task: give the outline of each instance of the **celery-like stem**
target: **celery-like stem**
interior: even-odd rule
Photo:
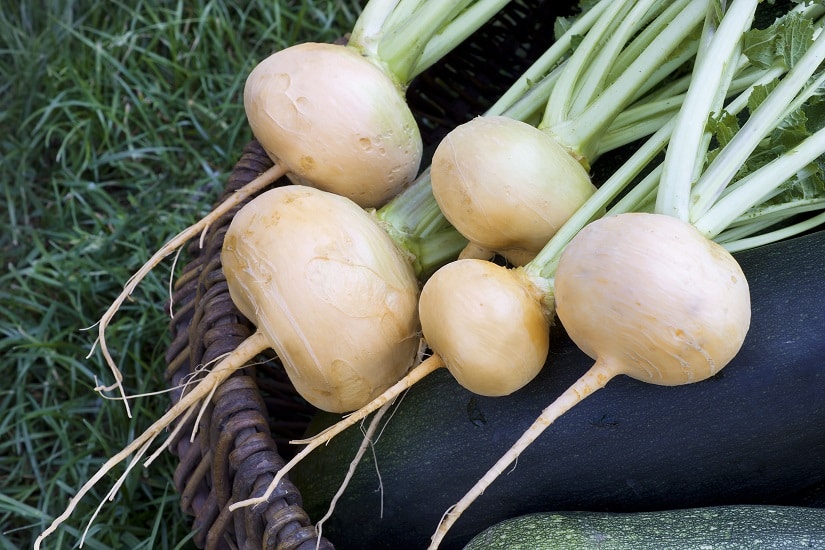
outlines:
[[[429,41],[472,0],[464,0],[449,2],[422,2],[418,0],[414,10],[397,21],[393,20],[393,27],[381,37],[378,47],[379,58],[399,81],[405,84],[410,82],[414,66],[418,63]],[[402,0],[400,6],[403,7],[405,2],[414,0]],[[447,51],[459,43],[455,42]]]
[[[720,107],[733,74],[733,68],[738,63],[744,32],[751,27],[758,0],[733,0],[724,16],[718,21],[715,10],[708,10],[703,34],[704,54],[697,57],[690,85],[677,118],[678,131],[673,135],[665,157],[662,177],[657,198],[656,211],[688,222],[690,191],[694,176],[705,155],[703,143],[707,143],[706,125],[709,115]]]
[[[348,45],[368,57],[376,58],[378,53],[378,44],[384,25],[401,0],[370,0],[363,8],[350,34]]]
[[[351,32],[348,46],[357,50],[381,67],[400,89],[404,90],[413,78],[435,63],[493,17],[509,0],[459,0],[449,1],[403,0],[370,0],[364,7]]]
[[[517,80],[493,105],[488,111],[487,115],[499,115],[512,108],[517,101],[533,90],[537,82],[543,81],[553,68],[557,66],[567,55],[572,47],[574,37],[586,34],[608,6],[608,2],[602,1],[593,6],[574,21],[568,30],[558,37],[555,41]],[[542,107],[546,104],[549,93],[541,101]]]
[[[599,19],[571,57],[549,99],[546,111],[539,127],[552,135],[578,158],[582,158],[588,164],[607,148],[600,146],[600,141],[617,117],[645,92],[659,83],[693,56],[697,48],[694,36],[698,31],[707,9],[707,2],[699,0],[679,0],[670,4],[652,1],[624,6],[620,3],[610,6],[617,20]],[[633,127],[634,134],[625,134],[624,139],[632,141],[648,135],[658,127],[653,124],[663,122],[664,118],[649,118],[649,125]],[[620,71],[613,66],[618,63]]]
[[[428,41],[420,57],[409,73],[409,78],[412,79],[439,61],[443,56],[469,37],[473,33],[493,17],[510,0],[477,0],[448,23]]]
[[[722,246],[732,253],[753,248],[799,235],[805,232],[818,227],[825,223],[825,213],[821,213],[817,215],[792,225],[773,231],[762,233],[755,236],[722,243]]]
[[[632,3],[630,0],[616,0],[610,2],[605,10],[579,44],[571,55],[559,81],[548,100],[545,114],[541,126],[551,126],[566,120],[575,95],[576,85],[595,55],[601,48],[609,35],[609,31],[615,27],[615,21],[623,20]]]
[[[668,32],[655,38],[638,58],[622,72],[614,82],[593,99],[587,107],[571,118],[549,129],[560,140],[586,158],[593,159],[599,149],[599,141],[606,130],[631,102],[639,90],[664,77],[693,56],[696,47],[682,48],[682,55],[675,58],[675,62],[671,63],[671,51],[689,37],[702,20],[704,12],[700,2],[691,2],[672,19],[672,28],[668,27]],[[633,136],[637,139],[645,135],[640,132]],[[668,10],[662,17],[673,17]]]

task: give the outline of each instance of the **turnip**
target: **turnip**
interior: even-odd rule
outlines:
[[[450,51],[501,9],[510,0],[462,0],[448,3],[413,0],[373,0],[367,3],[355,24],[347,45],[308,43],[285,48],[262,61],[249,75],[244,92],[244,105],[252,132],[276,164],[221,204],[214,211],[167,242],[127,282],[123,290],[97,324],[100,349],[116,380],[113,385],[98,390],[119,389],[130,417],[129,405],[122,387],[122,376],[108,349],[104,332],[119,308],[153,267],[240,203],[286,174],[296,182],[345,195],[367,209],[381,206],[411,184],[419,170],[422,151],[421,135],[403,94],[410,81]]]
[[[362,209],[346,198],[302,186],[285,186],[268,191],[257,197],[237,213],[229,226],[221,253],[221,260],[233,303],[265,335],[270,347],[275,350],[296,390],[315,407],[328,411],[345,412],[356,409],[371,400],[411,367],[419,347],[417,314],[418,282],[411,265],[385,231]]]
[[[806,32],[789,41],[806,53],[800,59],[786,60],[793,66],[761,103],[752,99],[750,116],[743,129],[727,139],[715,158],[740,159],[739,165],[714,171],[714,161],[704,165],[708,142],[704,125],[694,123],[716,113],[730,82],[730,68],[742,54],[742,37],[753,16],[757,2],[734,0],[719,22],[711,12],[706,20],[704,53],[698,57],[691,84],[674,127],[662,169],[650,172],[659,185],[655,212],[608,215],[579,229],[571,225],[560,230],[575,235],[564,243],[558,234],[524,270],[541,287],[548,289],[543,302],[554,301],[559,320],[577,345],[596,363],[545,409],[537,419],[461,500],[446,512],[429,546],[436,549],[447,532],[476,498],[513,463],[526,448],[562,414],[621,373],[652,384],[673,385],[698,382],[713,376],[735,356],[746,338],[750,317],[750,299],[746,278],[728,250],[712,240],[737,217],[760,204],[785,182],[795,179],[825,153],[825,129],[817,130],[776,158],[730,185],[758,146],[771,147],[764,141],[771,128],[775,129],[821,86],[822,78],[806,83],[825,57],[825,39],[820,35],[812,44]],[[714,189],[717,199],[691,219],[691,205],[700,201],[682,199],[691,196],[691,174],[701,174],[693,190]],[[802,23],[793,33],[806,26],[800,18],[788,24]],[[580,219],[593,212],[583,207]],[[422,321],[426,339],[429,332]]]
[[[596,190],[586,170],[604,151],[599,141],[624,109],[666,78],[693,55],[707,3],[700,0],[681,0],[668,4],[654,0],[638,2],[606,1],[596,4],[603,10],[564,65],[559,67],[557,80],[549,92],[545,111],[536,127],[509,116],[480,117],[463,124],[448,134],[435,151],[431,169],[433,193],[444,215],[472,244],[462,256],[488,258],[497,253],[516,265],[527,264],[562,225]],[[655,124],[641,125],[633,122],[634,131],[623,139],[638,139],[657,129]],[[663,124],[661,118],[649,120]]]
[[[248,77],[244,90],[244,106],[252,132],[276,164],[283,166],[292,182],[316,187],[346,196],[364,207],[381,206],[412,182],[418,172],[422,153],[422,142],[416,121],[404,98],[403,92],[378,65],[360,54],[355,47],[321,43],[304,43],[276,52],[257,65]]]
[[[188,387],[186,393],[165,415],[108,462],[78,492],[67,509],[38,539],[38,543],[67,518],[81,497],[109,470],[135,452],[131,465],[140,459],[156,436],[182,416],[189,416],[227,377],[267,348],[274,349],[296,389],[313,405],[324,410],[342,412],[356,409],[373,399],[414,365],[420,344],[417,310],[419,283],[411,263],[384,229],[363,209],[345,197],[305,186],[291,185],[271,189],[254,198],[235,215],[226,234],[221,259],[232,300],[258,329],[232,353],[218,362],[206,376]]]

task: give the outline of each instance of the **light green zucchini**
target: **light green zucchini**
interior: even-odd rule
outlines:
[[[785,506],[735,505],[650,512],[623,513],[567,512],[530,514],[503,521],[480,533],[469,542],[464,550],[704,550],[729,550],[784,549],[795,550],[825,548],[825,509]]]

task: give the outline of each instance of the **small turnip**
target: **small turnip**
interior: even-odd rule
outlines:
[[[542,80],[552,82],[547,86],[544,115],[535,115],[515,102],[502,116],[481,116],[461,125],[449,133],[435,151],[431,168],[433,193],[446,218],[471,242],[461,257],[490,259],[496,253],[517,267],[530,261],[574,212],[597,190],[587,174],[592,163],[607,150],[599,143],[621,114],[694,55],[697,41],[695,35],[704,18],[706,2],[679,1],[667,6],[651,0],[632,2],[622,0],[600,4],[600,12],[565,62],[560,64]],[[654,115],[653,101],[645,111],[649,114],[621,131],[638,140],[657,130],[668,118]],[[538,83],[524,94],[525,103],[541,87]],[[532,118],[530,125],[514,117]]]
[[[304,43],[276,52],[258,64],[248,77],[244,90],[244,106],[252,132],[276,164],[284,165],[292,182],[316,187],[345,196],[364,207],[380,207],[411,183],[417,175],[422,155],[422,142],[417,123],[406,102],[403,92],[375,62],[347,46],[319,43]]]
[[[500,254],[515,265],[523,265],[533,258],[555,232],[596,190],[586,169],[552,136],[529,124],[502,116],[485,116],[476,118],[457,127],[444,138],[435,151],[431,167],[433,193],[445,216],[469,241],[484,249]]]

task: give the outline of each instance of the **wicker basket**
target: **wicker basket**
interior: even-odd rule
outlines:
[[[219,387],[203,417],[194,443],[189,440],[194,420],[184,427],[170,448],[180,461],[174,479],[184,511],[193,516],[194,543],[201,548],[265,548],[292,549],[333,548],[325,538],[319,541],[313,523],[303,509],[299,489],[287,479],[281,482],[266,507],[245,508],[230,514],[228,504],[262,494],[278,470],[295,451],[285,442],[302,435],[314,410],[297,395],[276,358],[272,354],[236,373]],[[461,46],[411,84],[406,97],[421,126],[425,145],[431,148],[454,126],[482,112],[549,44],[552,37],[549,25],[560,11],[568,11],[568,3],[522,0],[513,2]],[[177,387],[199,367],[234,349],[255,330],[232,304],[220,263],[220,252],[226,230],[237,208],[211,226],[202,249],[195,242],[186,250],[190,260],[174,287],[175,314],[170,327],[173,340],[167,352],[166,378],[170,387]],[[256,141],[249,142],[228,180],[223,196],[230,194],[272,165]],[[172,392],[172,400],[180,399],[181,390]]]

